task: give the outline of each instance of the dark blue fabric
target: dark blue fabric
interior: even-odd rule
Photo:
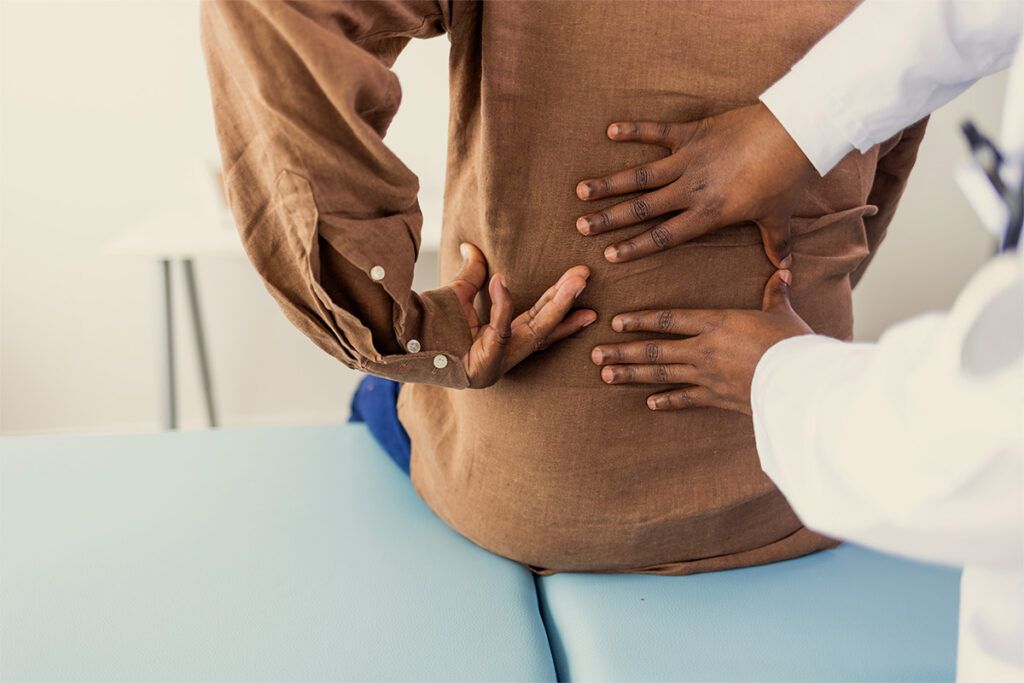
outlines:
[[[362,422],[366,424],[370,432],[375,439],[402,471],[409,475],[410,451],[410,438],[399,421],[396,404],[401,384],[390,380],[368,375],[360,383],[352,399],[350,422]]]

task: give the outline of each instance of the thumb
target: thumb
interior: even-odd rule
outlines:
[[[482,252],[474,245],[464,241],[460,246],[460,252],[463,258],[461,266],[450,285],[464,306],[472,306],[476,295],[486,282],[487,264]]]
[[[790,299],[790,285],[792,281],[792,275],[790,271],[786,270],[778,270],[769,279],[765,287],[762,308],[763,311],[792,311]]]
[[[758,222],[765,251],[770,261],[778,268],[788,268],[792,265],[790,215],[781,218],[777,217],[767,219]]]

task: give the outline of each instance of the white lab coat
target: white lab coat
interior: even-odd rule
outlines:
[[[993,258],[974,276],[948,313],[923,315],[890,328],[876,344],[848,344],[816,335],[783,340],[767,352],[756,369],[751,396],[757,445],[764,471],[776,482],[803,521],[813,529],[897,554],[963,567],[957,676],[960,681],[1024,680],[1024,331],[1024,251]],[[1024,20],[1024,3],[945,1],[892,3],[868,0],[761,97],[822,173],[852,149],[867,149],[956,96],[979,77],[1006,67],[1018,51]],[[1024,168],[1024,57],[1018,56],[1011,79],[1002,142],[1021,173]]]

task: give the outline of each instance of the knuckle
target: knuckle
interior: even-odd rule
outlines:
[[[634,182],[636,187],[641,190],[646,189],[650,181],[650,172],[646,167],[642,166],[634,169]]]
[[[607,211],[603,211],[599,213],[598,217],[601,222],[602,228],[606,231],[611,230],[614,226],[611,215]]]
[[[642,197],[638,197],[631,202],[631,209],[637,220],[642,221],[647,219],[650,214],[650,206],[646,199]]]
[[[658,130],[659,136],[665,139],[669,138],[672,132],[672,127],[670,123],[666,121],[660,123]]]
[[[660,251],[672,246],[672,236],[668,229],[662,225],[659,225],[652,229],[650,235],[653,243]]]
[[[667,331],[671,329],[673,325],[673,320],[674,316],[672,310],[663,310],[658,315],[656,324],[659,330],[663,331]]]
[[[599,181],[602,193],[607,194],[611,193],[613,189],[611,180],[606,177],[599,179]]]
[[[647,361],[653,363],[657,361],[660,357],[660,349],[657,343],[653,342],[649,342],[645,344],[644,352],[644,356]]]
[[[657,381],[662,383],[666,383],[670,381],[670,373],[667,365],[659,364],[655,366],[655,374]]]
[[[710,365],[714,362],[716,355],[714,349],[708,346],[703,346],[700,350],[700,357],[703,362]]]
[[[717,219],[722,215],[724,207],[724,200],[720,197],[712,197],[705,201],[700,207],[698,211],[701,218],[709,220],[713,220]]]
[[[720,313],[716,312],[706,316],[699,324],[699,334],[707,334],[716,330],[721,326],[723,319]]]

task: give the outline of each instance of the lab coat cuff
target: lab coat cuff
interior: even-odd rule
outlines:
[[[803,70],[794,69],[764,92],[760,97],[761,102],[766,106],[786,130],[818,172],[823,177],[843,158],[855,148],[844,132],[840,124],[842,117],[830,98],[821,92],[820,83],[810,82],[819,80],[816,74]]]
[[[777,343],[764,354],[755,369],[751,387],[751,402],[756,445],[763,471],[785,492],[787,488],[786,474],[787,464],[801,460],[810,443],[807,421],[813,419],[810,413],[820,393],[827,390],[827,372],[820,372],[829,366],[832,346],[843,344],[835,339],[816,335],[806,335],[786,339]]]

